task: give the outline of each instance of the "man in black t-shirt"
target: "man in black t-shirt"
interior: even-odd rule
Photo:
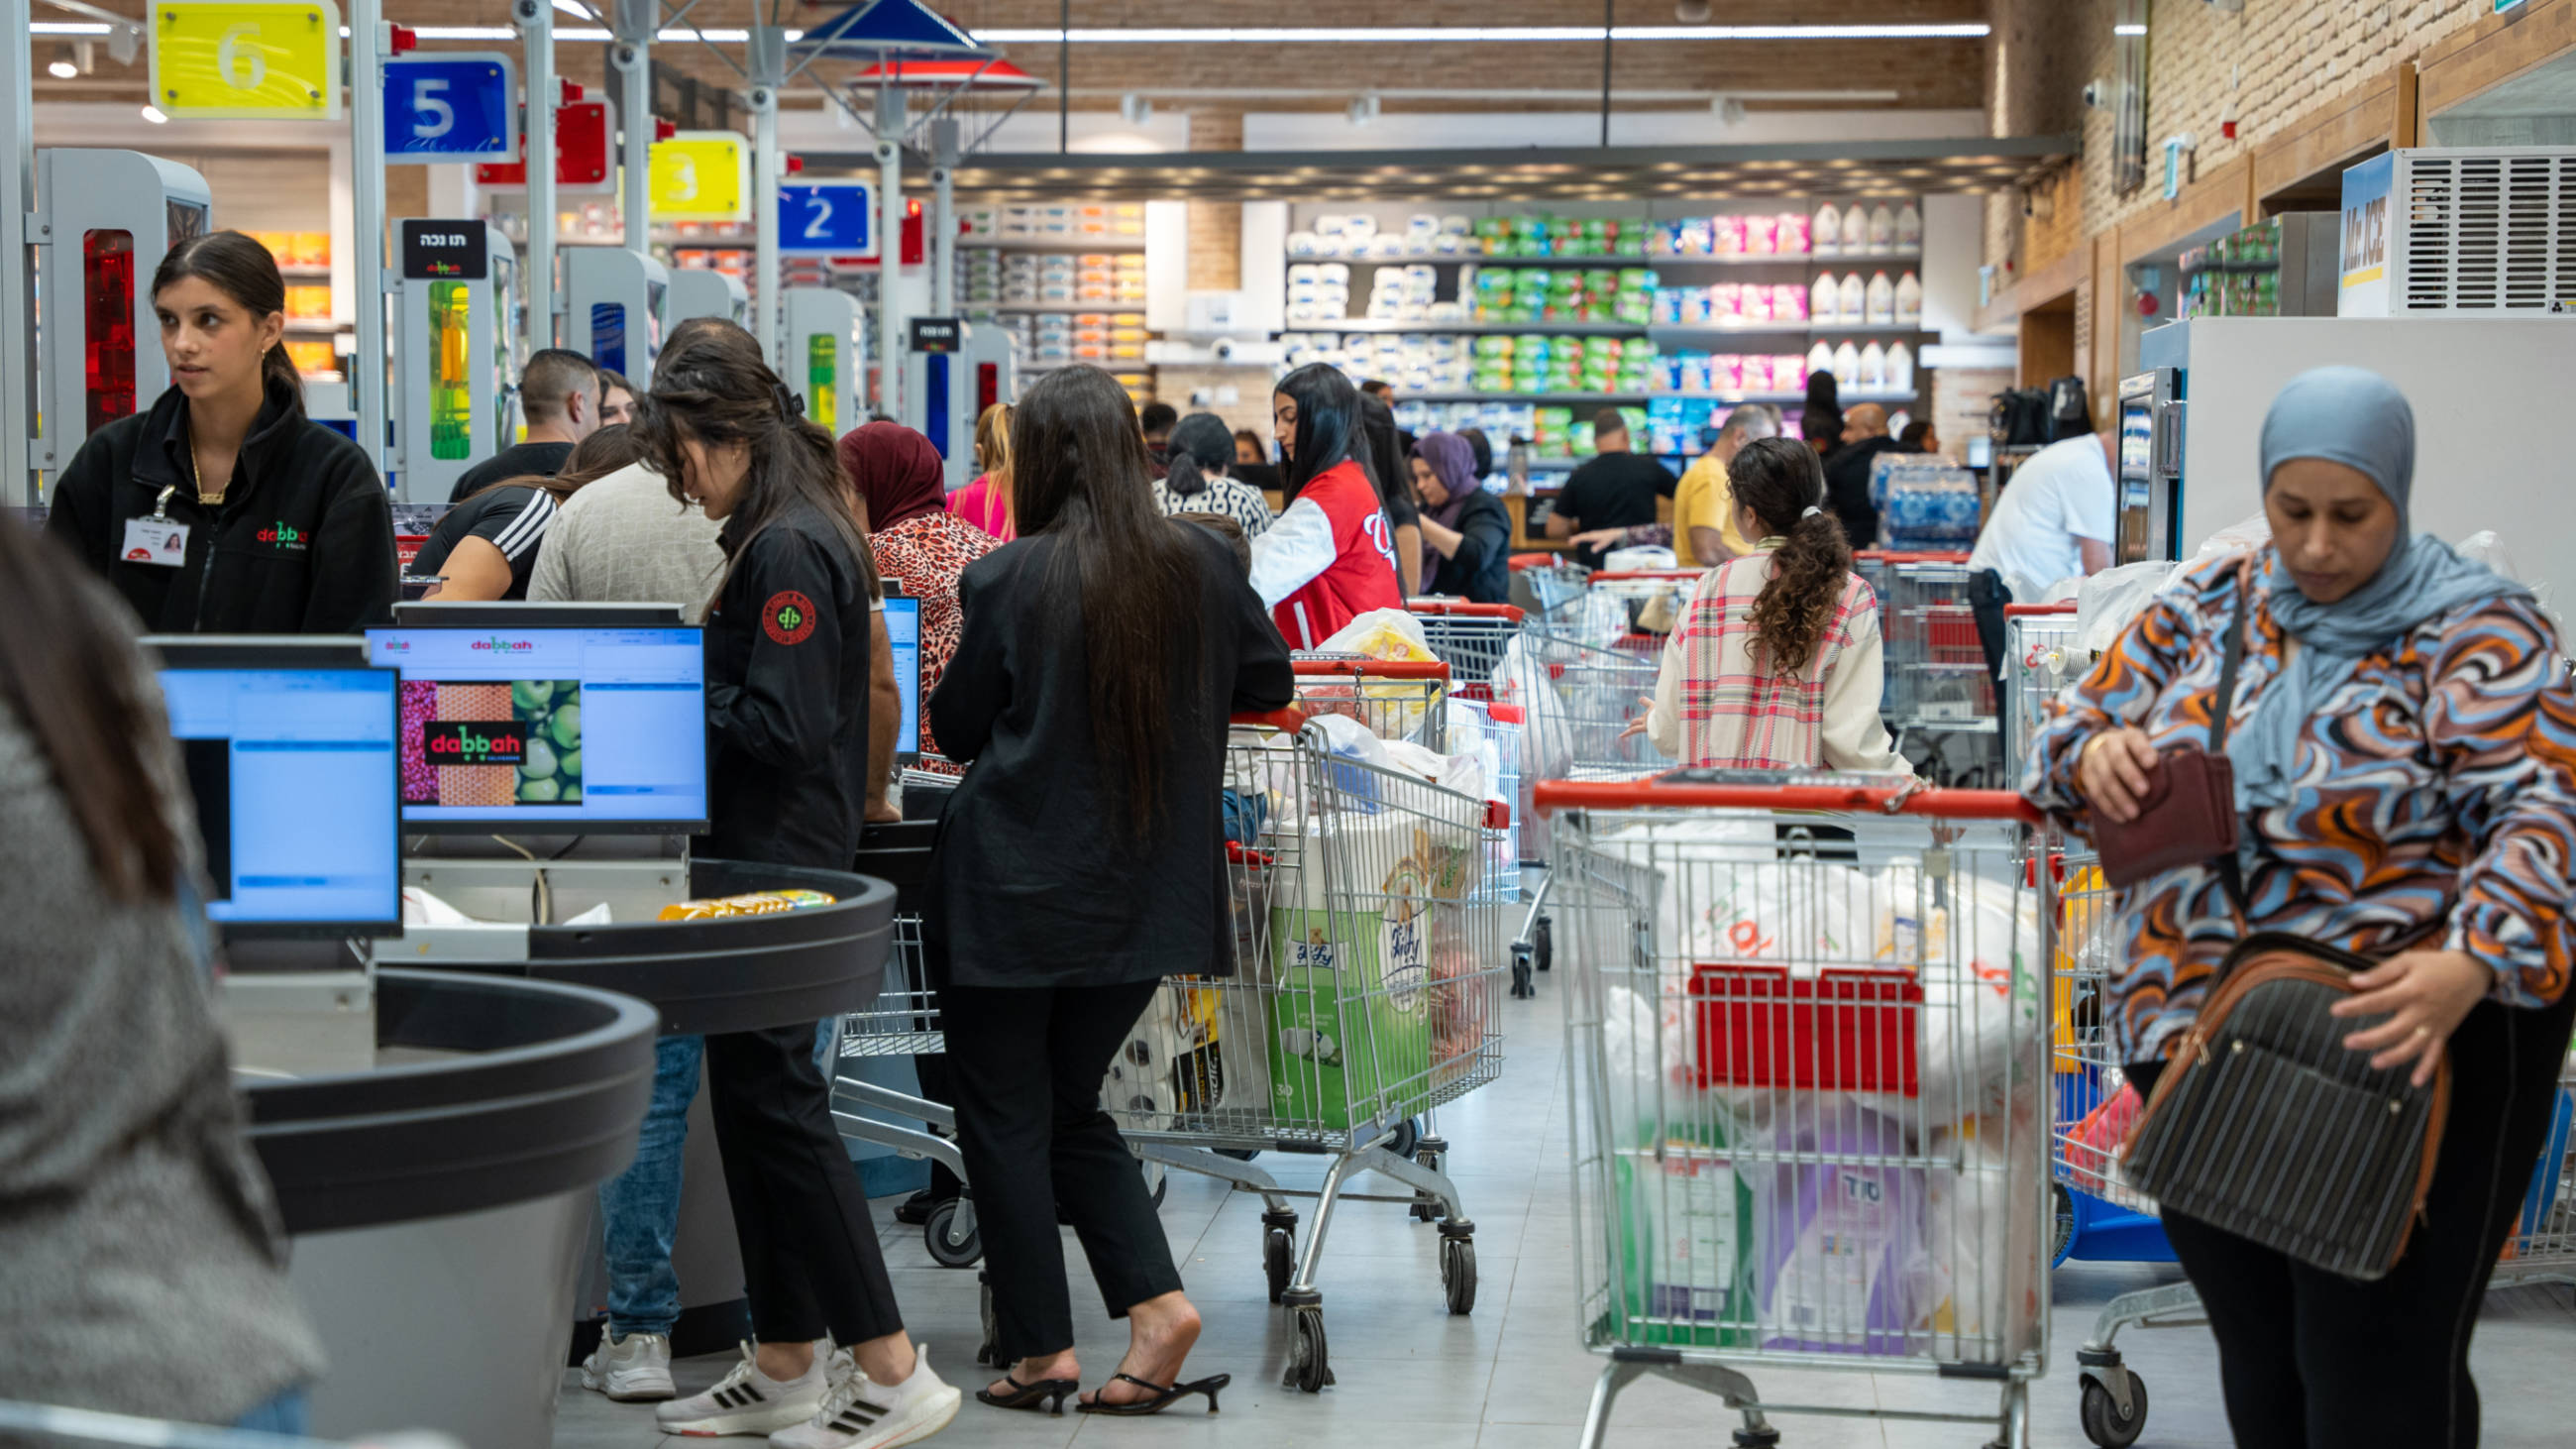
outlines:
[[[1628,423],[1618,410],[1605,408],[1595,418],[1595,439],[1598,456],[1576,469],[1559,493],[1544,526],[1549,539],[1569,540],[1575,533],[1656,523],[1658,496],[1671,497],[1677,485],[1677,477],[1652,458],[1630,451]],[[1590,570],[1601,567],[1602,553],[1579,545],[1568,553],[1573,562]]]
[[[462,474],[451,493],[450,503],[459,503],[489,485],[527,475],[551,476],[560,472],[575,446],[600,426],[601,376],[594,364],[579,353],[549,347],[532,354],[522,372],[520,395],[526,426],[525,440]]]

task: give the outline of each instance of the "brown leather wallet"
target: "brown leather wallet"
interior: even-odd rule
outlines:
[[[2105,879],[2115,888],[2125,888],[2162,872],[2232,853],[2237,849],[2239,822],[2235,807],[2232,765],[2226,756],[2208,754],[2195,745],[2182,745],[2163,752],[2149,773],[2137,816],[2124,824],[2096,811],[2090,824]]]

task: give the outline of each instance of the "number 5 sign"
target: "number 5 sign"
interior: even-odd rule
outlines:
[[[519,148],[516,68],[512,58],[503,53],[442,53],[431,56],[403,56],[385,61],[384,146],[389,163],[514,160]]]
[[[342,52],[339,8],[330,0],[288,0],[284,3],[235,3],[231,0],[155,0],[151,10],[150,73],[154,105],[174,119],[221,119],[242,118],[336,120],[341,116]]]
[[[732,131],[683,131],[650,146],[649,205],[653,219],[674,221],[743,221],[750,217],[749,138]]]
[[[874,232],[876,190],[873,184],[862,182],[834,182],[780,186],[778,190],[780,254],[872,258],[877,254]]]

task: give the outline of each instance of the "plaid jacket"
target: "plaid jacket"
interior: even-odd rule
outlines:
[[[1687,766],[1730,768],[1830,768],[1839,770],[1911,772],[1895,752],[1878,714],[1884,683],[1879,616],[1874,592],[1859,577],[1849,574],[1807,666],[1784,676],[1757,659],[1758,640],[1750,619],[1752,606],[1771,576],[1776,537],[1757,543],[1757,551],[1704,574],[1687,612],[1667,641],[1647,729],[1657,749]]]

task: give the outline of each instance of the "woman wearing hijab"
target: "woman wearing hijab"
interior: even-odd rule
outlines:
[[[1449,432],[1433,432],[1416,441],[1409,462],[1415,492],[1420,499],[1421,571],[1429,594],[1462,597],[1477,603],[1508,603],[1511,523],[1500,499],[1480,488],[1474,468],[1472,449],[1466,440]]]
[[[2342,1040],[2383,1070],[2407,1064],[2420,1084],[2447,1058],[2452,1071],[2444,1138],[2416,1233],[2392,1272],[2366,1284],[2316,1269],[2168,1209],[2165,1229],[2210,1315],[2234,1437],[2243,1446],[2472,1445],[2479,1405],[2467,1363],[2478,1303],[2548,1128],[2570,1027],[2568,903],[2576,867],[2576,698],[2563,679],[2555,630],[2526,590],[2408,527],[2415,426],[2405,397],[2372,372],[2332,366],[2294,378],[2274,402],[2260,441],[2268,545],[2200,566],[2155,600],[2081,683],[2057,700],[2033,750],[2023,789],[2082,830],[2097,816],[2133,820],[2161,749],[2208,743],[2228,633],[2242,608],[2246,632],[2227,740],[2241,822],[2241,911],[2222,862],[2167,871],[2124,892],[2125,945],[2106,1016],[2131,1086],[2146,1094],[2198,1014],[2228,950],[2252,931],[2283,931],[2380,960],[2334,1014],[2387,1018]]]
[[[892,422],[871,422],[840,438],[838,457],[863,507],[871,551],[880,577],[898,583],[905,594],[920,600],[920,693],[927,699],[957,648],[961,625],[957,580],[965,567],[1001,546],[995,537],[945,508],[943,463],[930,441],[917,431]],[[926,716],[921,721],[921,768],[949,775],[959,772],[938,754]]]
[[[1262,491],[1228,476],[1236,440],[1219,417],[1201,411],[1180,420],[1168,434],[1165,476],[1153,480],[1155,502],[1163,514],[1212,513],[1231,518],[1240,526],[1246,539],[1260,537],[1274,520]]]

